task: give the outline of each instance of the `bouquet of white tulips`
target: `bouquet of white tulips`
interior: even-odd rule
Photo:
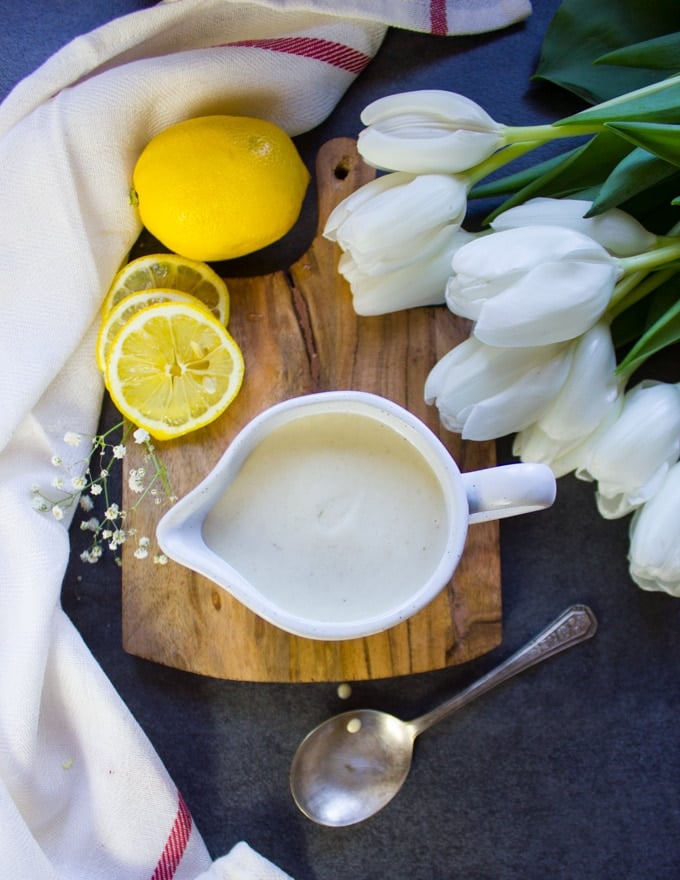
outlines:
[[[680,384],[632,378],[647,358],[680,340],[680,224],[672,217],[680,202],[680,34],[667,26],[675,14],[671,0],[658,0],[658,31],[637,44],[617,24],[600,28],[608,7],[584,9],[584,0],[564,0],[545,40],[539,75],[572,89],[593,106],[548,125],[510,126],[497,122],[472,100],[453,92],[425,91],[385,96],[365,108],[357,147],[364,160],[384,173],[342,202],[328,219],[324,234],[341,246],[339,270],[349,282],[357,314],[370,316],[418,306],[443,305],[471,322],[471,336],[436,363],[425,383],[424,398],[438,408],[444,426],[468,439],[484,441],[515,433],[514,452],[524,460],[548,463],[558,477],[570,473],[595,483],[598,508],[606,518],[631,516],[630,575],[640,587],[680,595]],[[575,137],[580,145],[520,173],[482,183],[490,174],[547,142]],[[477,233],[463,230],[469,198],[506,196]],[[560,63],[569,40],[576,56],[568,84],[561,79]],[[597,58],[597,30],[611,37],[617,49]],[[607,63],[615,64],[618,78],[602,76]],[[651,224],[637,208],[654,206]]]

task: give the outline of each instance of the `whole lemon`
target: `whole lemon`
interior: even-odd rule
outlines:
[[[280,127],[268,121],[249,117],[214,115],[189,119],[166,128],[149,142],[137,160],[133,174],[133,184],[143,225],[168,249],[190,259],[208,261],[231,259],[257,250],[283,237],[298,219],[310,176],[292,140]]]

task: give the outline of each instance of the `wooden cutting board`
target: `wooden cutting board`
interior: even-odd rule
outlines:
[[[360,318],[354,313],[349,288],[336,271],[339,249],[318,234],[307,252],[289,270],[252,278],[227,279],[231,298],[230,331],[243,350],[247,370],[242,390],[227,412],[213,424],[180,440],[157,445],[171,475],[175,493],[181,497],[208,473],[239,429],[265,407],[293,396],[323,390],[352,388],[378,393],[406,407],[436,431],[465,471],[494,465],[496,449],[492,443],[468,443],[441,429],[436,408],[424,405],[423,388],[427,374],[436,361],[468,334],[468,326],[442,306],[414,309],[380,317]],[[433,670],[465,662],[494,648],[501,640],[501,601],[498,523],[472,525],[463,558],[451,583],[418,615],[383,634],[340,642],[324,642],[292,636],[262,620],[213,583],[172,562],[165,566],[134,558],[131,543],[123,544],[122,577],[123,647],[129,653],[176,668],[224,679],[263,682],[347,681],[388,677]],[[316,171],[320,230],[333,207],[376,174],[359,159],[353,139],[336,139],[324,145],[318,155]],[[142,534],[152,535],[164,508],[141,505],[136,524]],[[139,467],[139,448],[129,443],[129,467]],[[123,502],[126,510],[137,500],[124,486]]]

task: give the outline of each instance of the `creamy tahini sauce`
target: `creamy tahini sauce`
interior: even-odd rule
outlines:
[[[369,417],[356,414],[325,414],[297,419],[274,430],[254,450],[230,486],[206,518],[203,531],[205,543],[241,573],[255,588],[286,609],[310,618],[343,622],[383,611],[402,600],[431,575],[442,554],[448,534],[445,499],[434,473],[410,442],[394,430]]]

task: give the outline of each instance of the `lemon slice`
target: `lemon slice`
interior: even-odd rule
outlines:
[[[98,334],[96,346],[96,358],[99,369],[104,373],[106,368],[106,358],[112,341],[132,315],[144,308],[157,303],[168,302],[186,302],[198,304],[197,300],[190,294],[174,290],[167,290],[159,288],[131,294],[120,300],[109,312],[104,313]]]
[[[154,288],[172,289],[191,294],[206,305],[215,316],[226,326],[228,322],[230,305],[227,285],[214,270],[204,263],[184,258],[175,254],[154,254],[140,257],[123,266],[115,276],[103,303],[103,314],[107,313],[124,298],[136,292]]]
[[[239,347],[220,321],[197,303],[164,302],[148,306],[132,315],[121,328],[110,346],[106,360],[105,379],[111,398],[122,414],[139,427],[146,429],[155,439],[166,440],[181,436],[210,423],[222,413],[237,395],[243,379],[244,361]]]

